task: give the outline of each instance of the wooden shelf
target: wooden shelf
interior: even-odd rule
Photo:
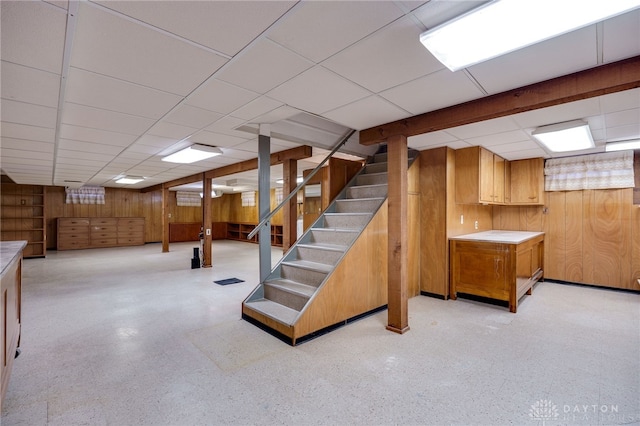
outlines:
[[[27,240],[27,245],[23,252],[23,257],[44,257],[46,252],[45,198],[44,193],[44,187],[39,185],[21,185],[9,183],[2,183],[0,203],[1,207],[0,219],[2,223],[0,235],[0,240],[4,241]]]
[[[253,238],[249,239],[247,237],[255,227],[258,224],[252,223],[227,222],[226,227],[226,239],[246,242],[259,243],[259,234],[256,234]],[[283,246],[283,230],[282,225],[271,225],[271,246]]]

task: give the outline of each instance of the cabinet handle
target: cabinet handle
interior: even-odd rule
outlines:
[[[535,196],[532,196],[528,197],[528,199],[532,200],[538,198]]]

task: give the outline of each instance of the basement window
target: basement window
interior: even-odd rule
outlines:
[[[634,179],[633,150],[580,156],[551,159],[545,161],[545,191],[564,191],[594,189],[610,189],[633,188],[635,184]]]
[[[177,206],[196,207],[201,207],[202,204],[200,194],[195,192],[181,191],[177,191],[176,196]]]
[[[255,195],[255,191],[250,191],[252,192],[242,192],[241,194],[242,206],[245,207],[252,207],[256,206]]]
[[[67,187],[65,188],[66,196],[66,204],[105,204],[105,187],[84,186],[79,188],[71,188]]]

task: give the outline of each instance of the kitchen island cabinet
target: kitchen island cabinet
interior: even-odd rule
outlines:
[[[460,293],[508,302],[509,310],[513,313],[517,312],[518,301],[525,294],[531,294],[532,286],[543,277],[544,241],[544,232],[503,231],[485,231],[450,238],[450,297],[455,300]]]

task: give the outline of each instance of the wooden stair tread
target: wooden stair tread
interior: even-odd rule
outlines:
[[[306,284],[300,283],[296,281],[285,279],[279,279],[277,280],[267,281],[264,283],[272,286],[277,287],[285,291],[298,294],[306,297],[310,297],[316,292],[317,288]]]
[[[251,302],[246,302],[245,306],[253,310],[284,324],[292,325],[299,313],[298,311],[267,299],[259,299]]]

